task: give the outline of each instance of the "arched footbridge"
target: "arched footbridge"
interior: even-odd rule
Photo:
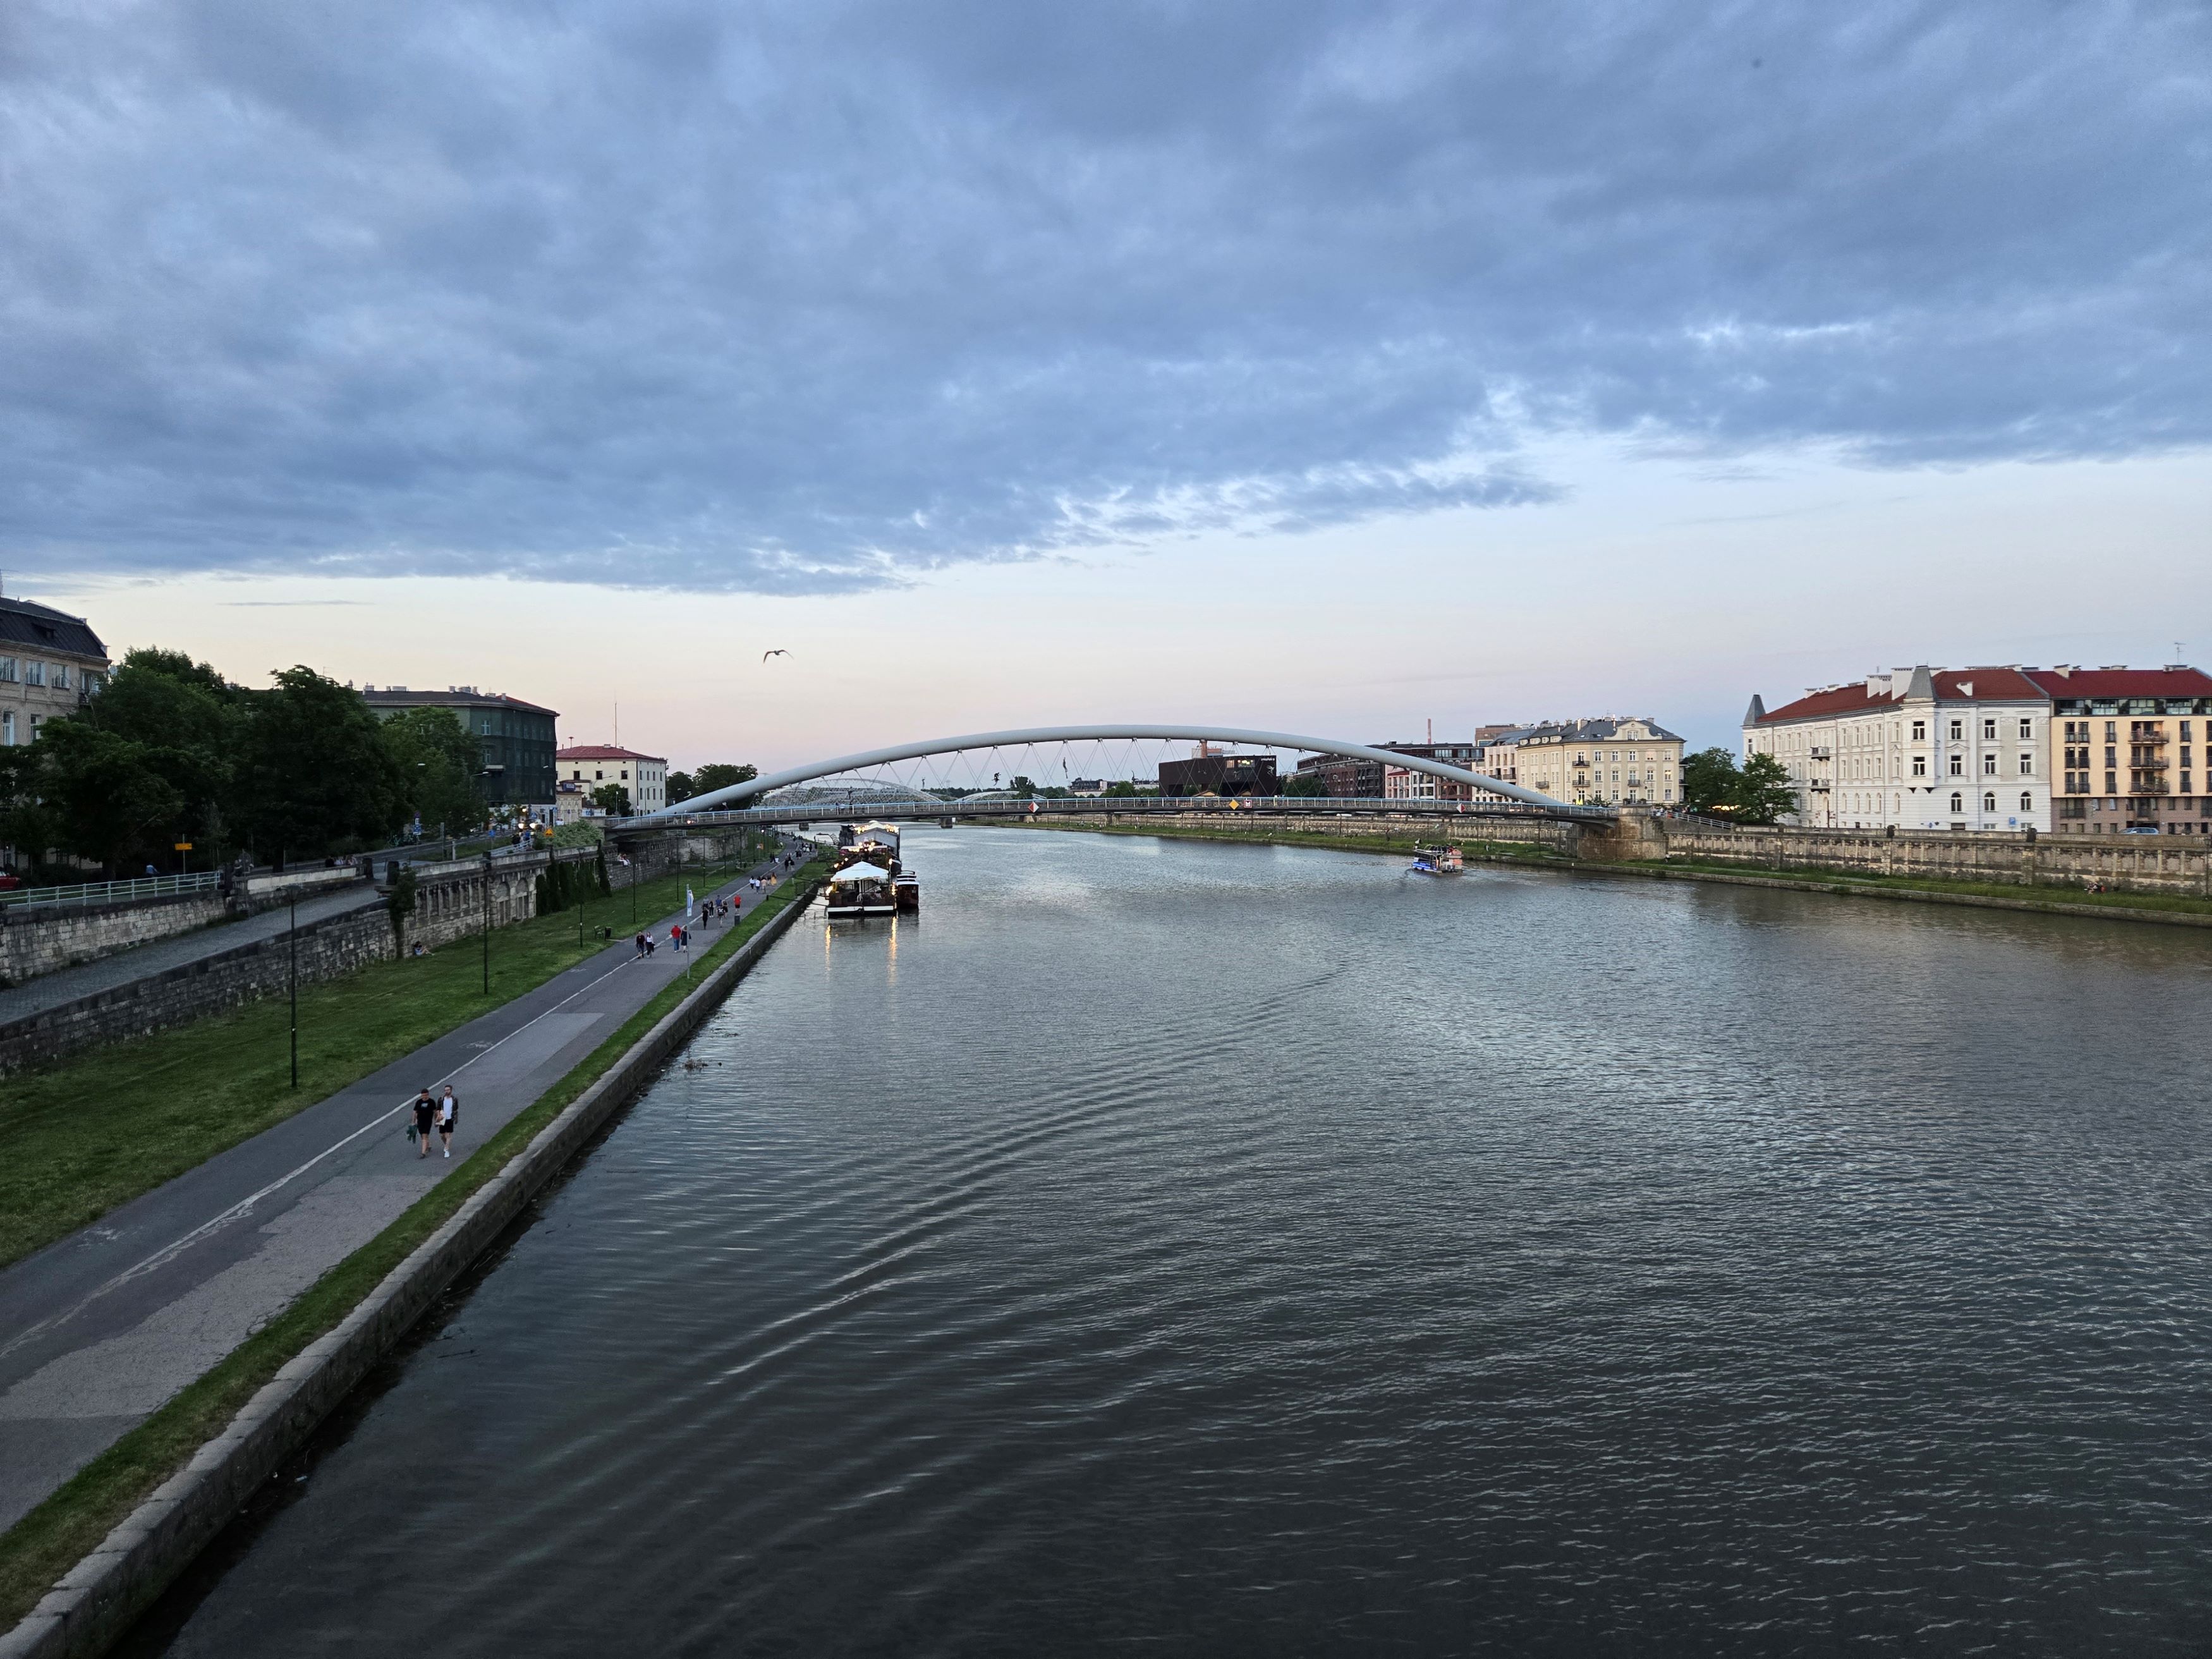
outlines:
[[[644,828],[711,816],[722,821],[801,822],[854,810],[882,817],[1006,816],[1024,809],[1022,803],[1000,794],[994,799],[933,799],[918,791],[911,800],[854,795],[848,802],[830,799],[763,807],[760,799],[779,790],[900,763],[974,751],[1012,750],[1096,741],[1211,742],[1374,762],[1427,775],[1478,792],[1474,801],[1347,800],[1326,797],[1265,798],[1261,802],[1196,798],[1056,799],[1048,804],[1054,813],[1089,809],[1104,811],[1280,809],[1307,811],[1428,811],[1455,814],[1498,812],[1586,822],[1608,822],[1617,815],[1611,807],[1573,805],[1527,787],[1421,756],[1316,736],[1210,725],[1130,724],[1028,728],[939,738],[876,749],[787,769],[702,794],[621,823],[620,828]]]

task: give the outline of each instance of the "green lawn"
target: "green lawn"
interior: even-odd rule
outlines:
[[[620,890],[583,908],[592,934],[580,949],[575,908],[492,932],[490,995],[483,994],[481,948],[474,939],[444,946],[425,957],[379,962],[352,975],[302,988],[300,997],[300,1087],[290,1088],[288,999],[275,996],[137,1040],[89,1051],[9,1079],[0,1095],[0,1266],[15,1261],[494,1007],[526,993],[605,945],[595,929],[606,925],[618,939],[631,933],[631,895]],[[685,882],[703,887],[740,864],[696,866],[640,887],[635,914],[647,921],[681,906]]]
[[[562,1080],[475,1152],[374,1239],[329,1271],[280,1315],[120,1439],[0,1537],[0,1632],[9,1628],[155,1489],[229,1423],[241,1407],[293,1358],[343,1320],[382,1280],[693,988],[680,979],[667,985]],[[808,893],[811,881],[829,871],[825,859],[805,866],[702,953],[699,969],[711,967],[750,938],[777,911]]]

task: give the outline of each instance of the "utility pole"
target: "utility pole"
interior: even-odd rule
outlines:
[[[483,885],[483,991],[484,995],[489,996],[489,951],[490,894],[492,864],[491,850],[488,845],[484,856],[484,873]]]
[[[297,1046],[297,961],[296,895],[289,903],[289,936],[290,1068],[290,1087],[295,1091],[299,1085]]]

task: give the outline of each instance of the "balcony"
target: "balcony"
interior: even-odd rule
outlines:
[[[2139,769],[2165,770],[2169,763],[2166,759],[2153,753],[2131,755],[2130,766]]]
[[[2147,726],[2138,730],[2131,730],[2128,739],[2130,744],[2154,745],[2162,746],[2167,743],[2168,738],[2162,727]]]
[[[1833,752],[1832,748],[1826,746],[1814,746],[1808,750],[1809,758],[1815,761],[1824,761],[1832,759]]]

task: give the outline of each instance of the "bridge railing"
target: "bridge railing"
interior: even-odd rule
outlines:
[[[632,827],[653,830],[800,823],[870,818],[908,820],[946,817],[1016,817],[1036,814],[1140,816],[1206,812],[1242,817],[1413,816],[1444,819],[1495,818],[1534,821],[1609,821],[1618,816],[1616,809],[1601,806],[1535,807],[1499,799],[1464,801],[1408,799],[1298,796],[1249,797],[1068,797],[1064,799],[913,801],[856,796],[818,799],[802,803],[681,814],[643,823],[618,818],[598,819],[611,834]]]
[[[219,872],[210,872],[180,875],[166,875],[67,885],[20,888],[0,891],[0,908],[65,908],[137,902],[214,890],[221,879]]]

